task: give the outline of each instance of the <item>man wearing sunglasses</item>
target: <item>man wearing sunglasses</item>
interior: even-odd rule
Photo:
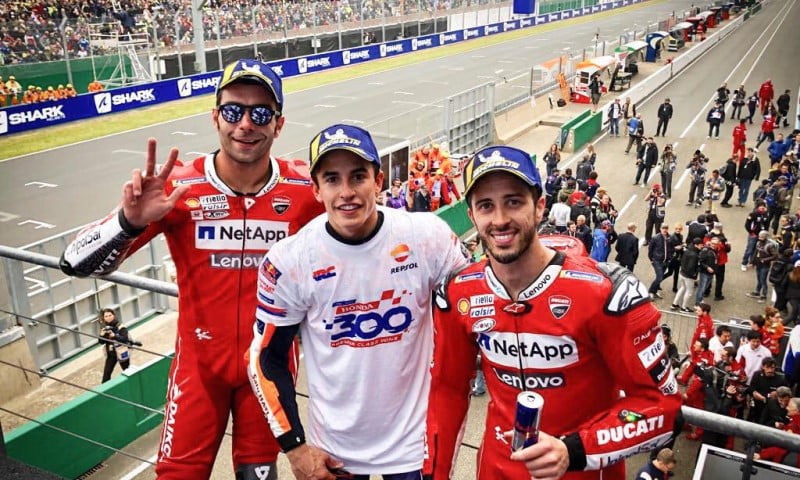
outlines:
[[[165,420],[156,467],[158,479],[208,479],[231,412],[233,416],[233,460],[237,480],[264,480],[278,478],[274,464],[279,450],[250,387],[242,357],[253,339],[252,320],[257,301],[254,297],[259,261],[275,242],[295,232],[323,210],[312,194],[306,162],[277,159],[270,155],[272,143],[278,137],[284,123],[281,79],[263,62],[243,59],[224,68],[211,118],[219,136],[220,150],[183,164],[177,160],[178,152],[173,148],[160,171],[156,171],[156,141],[150,138],[144,173],[137,169],[123,188],[121,206],[109,216],[83,230],[62,256],[62,270],[73,276],[104,275],[116,269],[123,260],[160,233],[164,233],[177,268],[180,297],[176,354],[171,369]]]
[[[314,194],[325,206],[327,215],[318,217],[296,235],[277,243],[262,262],[259,274],[255,337],[249,353],[251,381],[274,433],[291,464],[296,478],[306,480],[331,480],[353,474],[354,480],[368,480],[369,475],[382,475],[384,480],[420,480],[424,451],[424,430],[432,343],[431,300],[433,288],[455,270],[467,265],[466,253],[450,227],[431,213],[413,213],[376,205],[376,196],[383,188],[380,156],[368,131],[349,125],[333,125],[320,132],[310,143],[310,160]],[[302,331],[304,362],[308,378],[309,402],[307,429],[301,424],[288,359],[297,330]]]

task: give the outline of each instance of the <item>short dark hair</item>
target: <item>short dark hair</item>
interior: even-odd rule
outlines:
[[[750,321],[754,324],[758,325],[758,326],[763,328],[765,324],[765,318],[761,315],[751,315],[750,317]]]
[[[707,338],[700,338],[696,341],[699,342],[704,350],[708,350],[709,346],[709,342]]]
[[[698,305],[703,312],[708,313],[711,311],[711,307],[709,304],[700,302]]]
[[[766,366],[770,366],[773,367],[777,366],[777,364],[776,360],[772,357],[767,357],[762,360],[762,368]]]
[[[732,334],[732,330],[726,325],[720,325],[716,328],[715,332],[717,336],[719,336],[723,333],[727,332]]]
[[[748,341],[756,339],[761,340],[761,335],[758,331],[751,330],[746,333],[746,337]]]

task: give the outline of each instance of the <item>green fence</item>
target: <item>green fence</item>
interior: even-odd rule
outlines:
[[[40,87],[45,91],[49,85],[55,88],[60,84],[65,85],[70,82],[67,75],[66,61],[46,62],[0,66],[0,75],[6,80],[13,75],[23,88],[27,90],[28,84]],[[95,79],[92,64],[92,58],[70,59],[70,68],[72,72],[72,82],[75,89],[80,93],[86,93],[88,84]],[[119,56],[94,56],[94,62],[98,80],[102,81],[111,79],[119,64]],[[124,57],[126,71],[128,76],[133,75],[129,59]]]
[[[154,361],[128,373],[124,373],[39,417],[36,422],[30,422],[15,429],[6,436],[7,453],[11,458],[67,478],[76,478],[112,455],[114,451],[48,427],[52,426],[118,449],[122,448],[160,424],[164,416],[99,394],[102,393],[161,411],[165,403],[168,374],[172,357],[166,357]]]
[[[581,122],[591,114],[591,110],[587,108],[587,109],[582,112],[578,115],[562,125],[561,130],[560,143],[559,148],[562,150],[567,142],[568,136],[570,131],[573,127]]]
[[[540,2],[539,3],[539,14],[546,14],[566,10],[574,10],[592,6],[599,4],[599,0],[545,0]]]
[[[460,201],[444,207],[436,211],[436,215],[447,223],[456,234],[460,237],[469,231],[473,226],[467,214],[467,205],[465,200]]]
[[[573,151],[577,151],[583,146],[590,142],[602,129],[602,112],[598,111],[597,113],[589,115],[571,128],[571,133],[574,142]]]

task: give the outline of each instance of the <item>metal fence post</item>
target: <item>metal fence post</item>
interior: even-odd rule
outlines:
[[[31,318],[31,306],[29,301],[27,285],[24,276],[24,272],[23,265],[21,261],[3,257],[3,267],[8,287],[9,298],[13,312],[21,317]],[[33,327],[35,326],[27,320],[21,318],[16,321],[22,325],[25,332],[25,337],[33,360],[37,368],[41,368],[40,358]]]
[[[179,70],[179,76],[183,77],[184,75],[182,60],[182,55],[180,46],[181,42],[180,27],[179,17],[180,16],[176,15],[175,20],[175,37],[176,39],[175,44],[177,53],[177,57]]]

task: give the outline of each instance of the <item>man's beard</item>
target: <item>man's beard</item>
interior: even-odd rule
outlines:
[[[479,236],[484,245],[486,246],[493,260],[494,260],[502,264],[508,264],[512,263],[521,257],[530,247],[535,236],[535,232],[534,228],[529,230],[520,230],[520,236],[521,244],[518,250],[504,253],[499,253],[493,250],[490,236],[481,234]]]

